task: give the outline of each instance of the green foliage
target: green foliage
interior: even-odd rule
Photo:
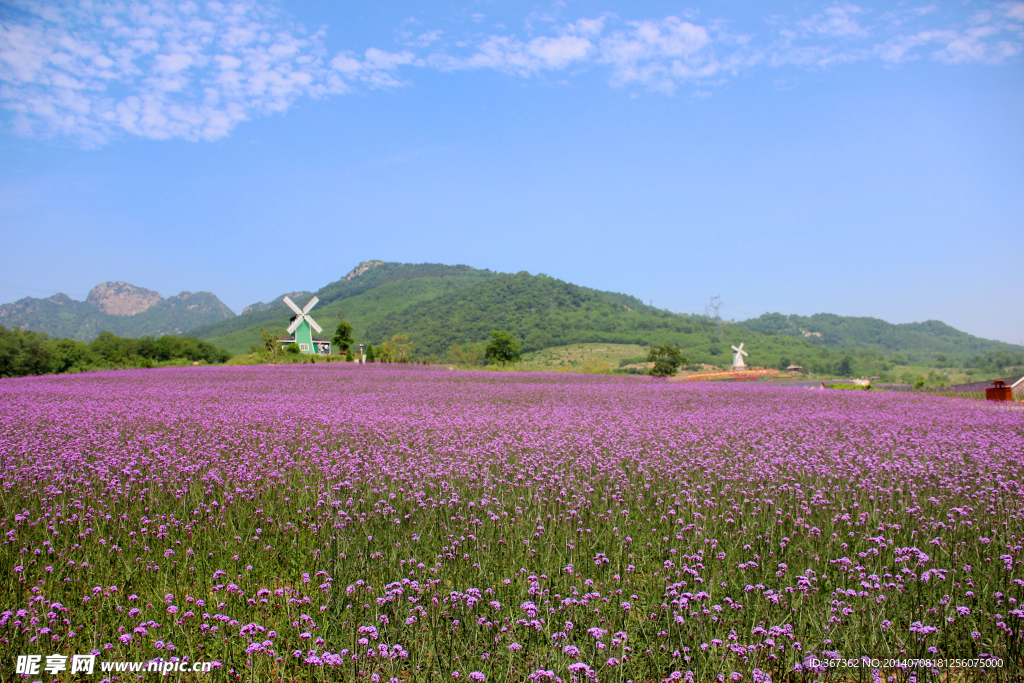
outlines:
[[[332,341],[339,350],[347,352],[354,341],[353,335],[354,329],[352,324],[344,320],[340,320],[333,336]]]
[[[297,343],[292,343],[285,346],[284,350],[286,354],[293,355],[300,355],[301,351]]]
[[[316,293],[323,304],[354,297],[386,284],[403,280],[428,279],[464,280],[477,281],[495,275],[491,271],[476,269],[466,265],[424,264],[404,264],[387,262],[380,264],[349,280],[342,279],[326,285]]]
[[[132,363],[135,358],[147,359],[151,361],[164,362],[176,359],[186,359],[194,362],[201,361],[208,363],[223,363],[231,358],[231,354],[204,341],[189,337],[164,336],[157,339],[146,337],[135,339],[119,337],[105,330],[99,334],[96,339],[89,343],[89,348],[97,358],[112,364]]]
[[[484,357],[485,345],[482,343],[460,345],[454,344],[449,347],[447,357],[449,363],[456,365],[470,367],[482,365],[484,361]]]
[[[484,353],[485,357],[489,363],[499,363],[503,366],[510,362],[518,361],[521,357],[519,344],[512,334],[504,330],[494,330],[490,333],[492,338],[485,348]]]
[[[871,385],[857,385],[850,383],[835,382],[827,385],[827,389],[838,390],[842,390],[855,391],[859,390],[864,391],[872,390]]]
[[[690,361],[683,355],[678,347],[669,345],[662,345],[656,349],[651,349],[648,354],[647,359],[648,362],[653,362],[654,366],[650,369],[649,374],[658,377],[669,377],[675,375],[679,366],[687,364]]]
[[[1007,372],[1007,368],[1021,368],[1024,364],[1024,352],[1015,352],[1000,350],[969,358],[964,363],[964,367],[979,370],[987,373],[1000,374]]]
[[[595,342],[627,343],[647,345],[652,342],[668,343],[683,335],[701,331],[706,325],[702,317],[679,315],[650,307],[631,297],[584,288],[545,276],[521,275],[495,275],[470,287],[415,304],[370,325],[366,333],[370,338],[383,339],[401,331],[415,338],[420,352],[438,354],[446,352],[451,345],[485,341],[493,329],[507,330],[519,340],[523,352],[576,343]]]
[[[128,367],[152,367],[159,364],[171,364],[183,360],[213,364],[226,362],[232,356],[227,352],[196,338],[167,336],[158,338],[144,337],[135,339],[119,337],[108,331],[102,332],[90,343],[67,339],[55,339],[43,333],[15,329],[9,330],[0,325],[0,377],[10,377]]]
[[[376,362],[376,355],[374,349],[372,345],[368,345],[366,349],[366,362]]]
[[[259,353],[265,353],[275,359],[277,358],[281,350],[281,345],[279,341],[283,333],[269,331],[260,326],[260,343],[252,346],[253,350]]]
[[[348,349],[346,349],[344,354],[346,362],[353,362],[353,356],[352,351],[349,347]]]
[[[390,363],[404,363],[410,360],[413,343],[409,341],[408,335],[402,334],[396,334],[388,341],[383,342],[377,355],[379,361]]]

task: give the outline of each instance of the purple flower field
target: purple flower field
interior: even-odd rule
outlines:
[[[213,672],[187,680],[292,681],[656,681],[969,680],[1020,675],[1024,624],[1024,411],[969,400],[859,392],[827,392],[750,385],[684,385],[634,377],[463,372],[408,367],[332,364],[130,371],[0,380],[0,459],[3,474],[0,645],[8,681],[17,654],[94,653],[101,660],[185,659],[216,662]],[[954,659],[985,659],[986,665],[950,663]]]

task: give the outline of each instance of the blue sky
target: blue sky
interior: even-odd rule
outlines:
[[[38,3],[18,1],[0,6],[0,302],[64,292],[80,300],[99,281],[122,280],[163,293],[210,290],[234,309],[296,289],[316,290],[364,260],[459,263],[500,271],[543,273],[589,287],[624,292],[680,312],[702,312],[711,295],[722,295],[724,318],[742,319],[768,312],[876,316],[895,323],[938,319],[973,334],[1021,344],[1024,334],[1024,2],[766,3],[576,2],[114,2]]]

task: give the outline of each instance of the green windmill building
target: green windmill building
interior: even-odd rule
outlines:
[[[286,296],[282,300],[295,314],[287,330],[292,337],[278,340],[283,347],[292,344],[298,345],[299,351],[304,354],[330,355],[330,338],[314,336],[314,331],[319,334],[324,331],[308,313],[318,303],[318,299],[315,295],[302,310]]]

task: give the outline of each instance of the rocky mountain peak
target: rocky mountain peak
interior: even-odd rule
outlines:
[[[349,281],[361,275],[370,269],[377,266],[382,265],[385,261],[377,260],[363,261],[354,268],[343,278],[345,281]]]
[[[107,314],[117,316],[130,316],[138,314],[163,301],[163,297],[157,292],[143,288],[121,281],[100,283],[89,292],[86,302],[96,307],[101,311]]]

